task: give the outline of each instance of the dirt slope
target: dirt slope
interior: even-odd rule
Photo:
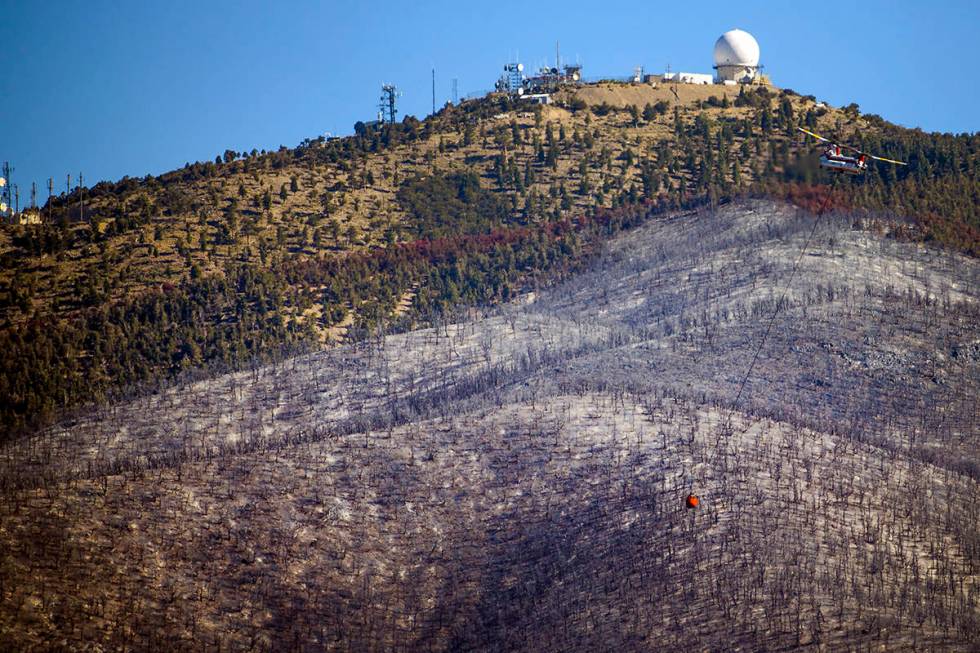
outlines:
[[[605,103],[617,107],[627,107],[634,104],[641,109],[647,104],[655,104],[661,101],[687,106],[695,104],[699,101],[706,101],[712,96],[720,100],[726,96],[731,103],[739,95],[740,86],[677,84],[670,83],[648,84],[601,83],[581,87],[567,94],[571,97],[578,97],[591,106]]]

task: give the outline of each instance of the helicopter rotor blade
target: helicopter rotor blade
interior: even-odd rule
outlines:
[[[873,155],[866,155],[870,158],[880,161],[887,162],[894,164],[906,166],[908,165],[908,163],[877,156]]]
[[[821,141],[832,143],[832,141],[815,133],[809,131],[800,127],[796,128],[802,132]]]

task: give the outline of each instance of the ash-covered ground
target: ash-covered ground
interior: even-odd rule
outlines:
[[[0,646],[5,649],[454,650],[976,650],[980,645],[980,400],[980,262],[953,254],[886,238],[877,224],[827,214],[800,259],[815,217],[782,204],[758,201],[657,220],[614,240],[592,269],[489,312],[474,311],[451,323],[298,357],[276,365],[175,388],[84,416],[0,450]],[[683,500],[692,491],[702,499],[699,510],[686,510]],[[738,403],[733,402],[762,342]]]

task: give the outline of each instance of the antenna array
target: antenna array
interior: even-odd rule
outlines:
[[[9,162],[4,162],[2,170],[2,174],[0,174],[0,216],[6,217],[10,215],[12,209],[11,192],[12,185],[10,180],[12,168],[10,167]]]
[[[382,123],[395,124],[397,115],[396,100],[401,94],[397,90],[396,86],[392,84],[384,84],[382,87],[382,94],[379,103],[379,118]]]

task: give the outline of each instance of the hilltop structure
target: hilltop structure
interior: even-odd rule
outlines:
[[[524,76],[524,64],[515,62],[505,65],[501,76],[495,84],[496,91],[519,97],[528,94],[547,94],[555,91],[562,86],[581,83],[581,76],[582,66],[578,64],[567,64],[563,66],[543,67],[535,74],[530,76]]]
[[[759,77],[759,69],[760,49],[758,43],[752,35],[740,29],[732,29],[722,35],[715,43],[713,54],[715,74],[683,72],[666,72],[662,77],[663,81],[679,83],[705,85],[714,83],[729,85],[754,83]]]
[[[631,77],[618,79],[636,84],[666,82],[699,85],[721,84],[726,85],[747,84],[766,81],[760,74],[760,50],[758,42],[751,34],[737,28],[728,31],[719,37],[714,46],[713,55],[715,74],[708,73],[667,71],[661,75],[643,75],[643,68],[638,66]],[[581,65],[560,65],[560,58],[556,57],[556,67],[542,67],[536,75],[525,76],[524,65],[518,62],[512,62],[504,65],[502,74],[495,83],[494,90],[516,97],[531,99],[545,98],[563,86],[582,84]]]
[[[759,70],[760,49],[758,43],[752,35],[740,29],[733,29],[720,36],[714,47],[714,68],[717,72],[716,77],[717,83],[751,83],[757,78]]]

